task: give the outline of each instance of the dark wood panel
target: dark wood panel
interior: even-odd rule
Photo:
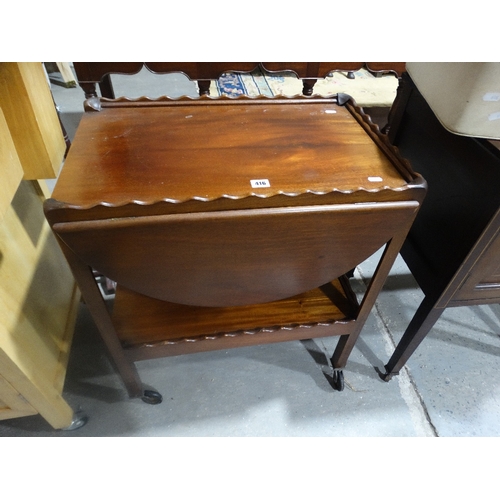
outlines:
[[[100,82],[104,76],[110,73],[123,74],[137,74],[143,67],[143,62],[74,62],[74,68],[79,82]]]
[[[477,301],[483,299],[490,301],[494,299],[500,300],[500,277],[499,273],[500,265],[500,209],[485,230],[473,249],[472,249],[468,259],[471,263],[471,268],[468,272],[467,277],[454,294],[453,293],[452,301],[469,300],[473,300]]]
[[[374,72],[394,72],[400,75],[405,71],[405,62],[347,62],[342,62],[208,62],[80,62],[73,62],[79,81],[99,82],[104,75],[113,73],[120,74],[135,74],[144,66],[156,73],[183,72],[192,79],[217,79],[223,72],[250,72],[260,65],[266,70],[273,72],[293,71],[301,78],[322,78],[334,71],[355,71],[365,67]]]
[[[323,78],[333,71],[355,71],[363,67],[364,63],[362,62],[262,62],[263,69],[272,72],[294,71],[300,78]]]
[[[113,280],[133,290],[158,299],[184,304],[216,307],[262,303],[281,299],[321,285],[346,273],[368,257],[390,240],[392,236],[418,208],[418,202],[380,203],[375,206],[354,205],[348,204],[342,205],[217,212],[209,214],[193,214],[113,219],[93,222],[58,223],[53,226],[57,234],[79,255],[85,263]]]
[[[395,73],[400,78],[406,70],[406,62],[367,62],[366,65],[367,69],[373,72],[377,72],[388,73],[388,72]]]
[[[304,79],[304,95],[312,95],[313,87],[316,80],[322,78],[335,71],[342,71],[353,72],[365,66],[373,72],[392,72],[400,76],[405,69],[403,63],[326,62],[188,62],[74,62],[75,71],[80,85],[85,91],[87,97],[96,96],[95,84],[99,84],[102,97],[115,98],[110,76],[114,74],[136,74],[144,67],[155,73],[161,74],[176,72],[184,73],[192,80],[197,80],[201,96],[209,93],[210,80],[217,80],[223,73],[234,72],[251,72],[259,67],[265,71],[274,72],[293,71],[300,78]]]

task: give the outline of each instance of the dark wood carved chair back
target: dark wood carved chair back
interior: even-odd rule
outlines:
[[[259,68],[266,72],[275,72],[292,71],[303,81],[303,94],[308,96],[313,94],[313,88],[318,78],[323,78],[335,71],[341,71],[352,72],[365,67],[370,71],[376,73],[394,72],[399,78],[405,68],[404,63],[374,63],[352,62],[212,62],[74,62],[74,67],[80,85],[84,91],[86,98],[97,97],[96,85],[98,84],[102,97],[113,99],[115,98],[110,74],[136,74],[144,67],[156,74],[182,72],[191,80],[197,80],[200,95],[209,95],[210,81],[218,79],[223,73],[236,72],[247,73]]]

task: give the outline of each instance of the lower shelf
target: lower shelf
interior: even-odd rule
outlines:
[[[358,304],[346,278],[342,277],[321,287],[293,297],[274,302],[255,305],[221,308],[197,307],[170,303],[147,297],[118,285],[113,312],[113,322],[120,340],[131,360],[136,360],[259,344],[317,337],[349,334],[358,309]]]

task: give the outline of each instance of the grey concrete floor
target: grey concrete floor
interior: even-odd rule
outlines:
[[[366,324],[344,372],[346,388],[343,392],[334,391],[330,385],[328,360],[337,342],[336,338],[319,339],[196,354],[139,362],[137,366],[143,382],[163,394],[163,404],[152,407],[139,400],[129,400],[121,382],[111,366],[98,334],[85,306],[81,304],[63,396],[75,410],[82,409],[89,417],[88,423],[76,431],[54,431],[39,415],[0,422],[0,436],[97,437],[101,436],[228,437],[463,437],[467,436],[492,437],[500,435],[500,382],[498,362],[500,355],[500,305],[456,308],[447,310],[398,377],[387,383],[382,381],[379,375],[423,297],[422,293],[402,259],[398,258]],[[69,136],[73,136],[82,113],[83,94],[80,88],[68,89],[53,85],[52,90]],[[194,85],[181,77],[174,75],[148,80],[150,76],[140,74],[150,85],[157,86],[150,95],[197,94]],[[378,254],[359,265],[352,280],[355,291],[360,292],[373,272]],[[115,88],[121,94],[121,79]]]

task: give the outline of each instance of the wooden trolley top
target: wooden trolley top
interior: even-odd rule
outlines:
[[[386,190],[403,190],[413,179],[398,162],[385,154],[367,123],[360,127],[361,115],[353,107],[337,105],[336,99],[297,98],[293,99],[218,99],[202,98],[197,100],[157,101],[143,99],[139,102],[123,100],[103,101],[101,111],[84,114],[53,195],[60,208],[88,209],[94,207],[150,206],[159,203],[170,206],[163,211],[185,211],[178,206],[188,202],[220,202],[224,200],[240,201],[236,204],[227,202],[229,208],[247,208],[255,206],[255,199],[270,199],[280,194],[280,206],[293,204],[292,198],[305,194],[320,195],[332,193],[376,192]]]

